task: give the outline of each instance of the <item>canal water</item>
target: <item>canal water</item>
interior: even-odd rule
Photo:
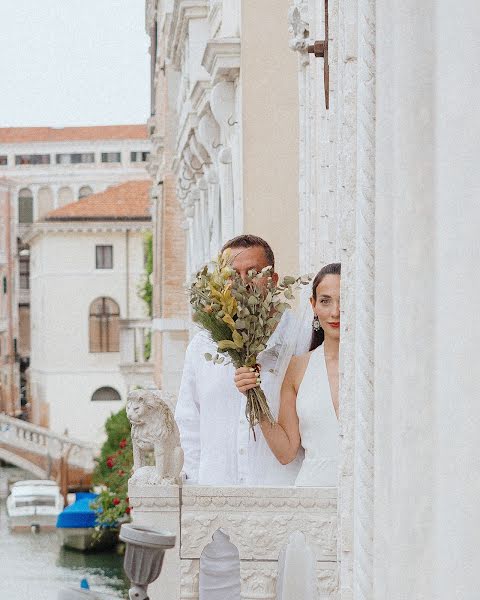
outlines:
[[[123,571],[123,558],[114,552],[87,554],[64,549],[60,544],[56,532],[24,533],[10,532],[7,523],[5,498],[0,498],[0,598],[20,600],[56,600],[60,589],[69,587],[80,588],[80,583],[83,578],[87,579],[91,589],[100,592],[102,600],[123,599],[128,598],[128,581]],[[27,473],[19,469],[0,466],[0,482],[8,478],[9,482],[33,478]]]

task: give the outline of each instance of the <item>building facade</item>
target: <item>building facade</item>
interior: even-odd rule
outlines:
[[[226,240],[245,231],[265,237],[275,249],[279,271],[297,272],[298,211],[296,207],[298,151],[296,120],[291,118],[298,110],[296,59],[288,47],[288,31],[276,26],[286,18],[287,8],[271,0],[252,9],[240,8],[240,2],[146,2],[147,31],[151,38],[152,114],[148,124],[152,143],[152,157],[149,168],[154,184],[152,191],[155,208],[156,251],[154,317],[153,325],[156,354],[156,382],[172,391],[178,389],[188,331],[188,306],[184,285],[199,267],[216,255]],[[270,53],[264,53],[264,37],[269,39]],[[260,54],[265,55],[262,64],[257,59]],[[278,62],[285,66],[282,70],[276,69]]]
[[[69,434],[83,440],[97,440],[102,436],[105,419],[124,405],[129,384],[121,370],[122,359],[128,374],[135,362],[144,363],[148,336],[141,341],[129,338],[129,331],[148,329],[148,308],[138,294],[145,277],[145,236],[151,229],[149,179],[124,183],[47,213],[43,220],[34,224],[24,238],[31,251],[31,363],[28,369],[32,420],[59,433],[67,429]]]
[[[294,256],[300,271],[312,271],[335,259],[342,260],[342,305],[340,409],[342,452],[338,491],[338,584],[329,597],[349,600],[422,598],[474,600],[480,582],[475,560],[479,539],[477,432],[479,383],[474,371],[480,330],[475,302],[480,248],[476,226],[479,219],[478,118],[479,80],[470,59],[479,53],[479,13],[475,1],[465,0],[453,19],[451,3],[380,0],[296,0],[283,7],[263,3],[179,1],[147,4],[147,27],[152,37],[154,100],[172,108],[172,134],[156,131],[157,111],[151,125],[159,171],[153,173],[158,185],[164,172],[174,179],[187,239],[187,275],[231,233],[251,231],[251,223],[269,222],[275,208],[257,197],[251,206],[245,182],[255,176],[266,181],[271,172],[282,185],[293,180],[297,191],[278,213],[289,226],[284,230],[277,224],[283,254]],[[281,170],[276,160],[280,148],[254,119],[261,114],[264,122],[289,123],[299,160],[286,156]],[[297,99],[279,119],[280,102],[269,102],[261,83],[274,88],[278,74]],[[265,160],[255,172],[257,156],[248,144],[258,133]],[[257,76],[248,78],[250,49],[257,59]],[[255,598],[274,597],[259,584]],[[280,50],[273,42],[290,32]],[[463,44],[453,52],[451,48],[459,38]],[[190,587],[183,597],[197,597]],[[169,148],[170,158],[166,163],[163,148]],[[295,51],[284,61],[289,46]],[[246,111],[249,96],[253,113]],[[288,218],[288,208],[299,216]]]
[[[26,374],[30,358],[30,258],[28,245],[21,240],[33,222],[43,219],[48,212],[124,181],[145,178],[150,145],[144,125],[108,126],[55,128],[41,127],[0,128],[0,176],[8,177],[11,182],[11,216],[14,227],[13,238],[18,240],[14,263],[17,324],[19,331],[17,347],[20,369],[21,403],[26,404]]]
[[[0,182],[0,411],[12,415],[19,416],[21,412],[19,382],[18,339],[18,308],[15,298],[16,283],[15,272],[16,240],[14,234],[14,224],[11,213],[11,195],[14,183],[1,177]]]

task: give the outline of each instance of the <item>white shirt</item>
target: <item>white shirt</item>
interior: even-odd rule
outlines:
[[[187,348],[183,373],[175,414],[185,458],[184,467],[188,482],[210,485],[293,485],[303,459],[303,450],[289,465],[281,465],[269,449],[259,427],[255,428],[257,441],[254,440],[245,415],[246,397],[238,391],[234,383],[235,368],[231,364],[219,365],[205,359],[205,353],[216,354],[216,346],[209,338],[207,332],[201,331],[194,336]],[[262,386],[275,418],[278,414],[278,401],[274,402],[269,393],[273,388],[273,374],[267,370],[273,366],[275,344],[279,344],[288,319],[286,312],[265,350],[257,358],[262,367]]]

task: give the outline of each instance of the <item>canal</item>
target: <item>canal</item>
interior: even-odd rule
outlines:
[[[123,571],[123,557],[112,552],[89,554],[67,550],[60,545],[56,532],[24,533],[10,532],[7,523],[5,498],[0,498],[0,597],[22,600],[57,600],[59,590],[69,586],[79,588],[81,579],[86,578],[92,590],[102,593],[101,598],[107,600],[128,598],[128,581]],[[7,479],[11,482],[32,478],[28,473],[17,468],[0,466],[0,481]]]

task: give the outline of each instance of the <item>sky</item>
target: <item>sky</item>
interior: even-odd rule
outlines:
[[[145,0],[0,0],[0,126],[50,126],[54,127],[88,125],[128,124],[145,122],[149,115],[149,39],[145,32],[144,20]]]

